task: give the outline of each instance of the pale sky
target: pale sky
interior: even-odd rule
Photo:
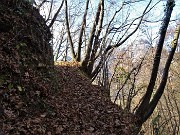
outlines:
[[[161,25],[161,22],[156,22],[158,20],[163,18],[165,5],[166,4],[166,0],[162,0],[157,6],[155,6],[153,10],[147,15],[146,16],[148,21],[152,21],[151,23],[149,22],[145,24],[148,26],[148,30],[152,32],[153,33],[152,36],[156,37],[158,33],[159,29]],[[118,21],[120,21],[126,17],[123,16],[127,16],[130,12],[130,17],[135,18],[140,15],[141,15],[146,6],[149,1],[150,0],[145,0],[136,4],[128,5],[127,4],[127,8],[123,9],[120,14],[119,19],[117,18]],[[104,15],[108,15],[110,21],[110,16],[112,16],[111,13],[112,12],[116,12],[114,11],[118,9],[117,5],[122,5],[122,0],[108,0],[109,2],[114,3],[115,6],[112,5],[109,7],[106,4],[106,8],[108,8],[112,9],[110,13]],[[174,7],[171,19],[173,20],[176,19],[180,19],[180,15],[179,11],[180,7],[180,0],[176,0],[176,6]],[[45,5],[44,8],[41,9],[41,14],[47,17],[48,15],[50,5]],[[90,4],[90,8],[94,10],[94,15],[96,11],[96,8],[95,8],[98,4],[98,1],[96,0],[91,0]],[[57,27],[54,33],[54,37],[56,37],[57,36],[59,32],[58,30],[60,30],[62,26],[60,24],[58,28]],[[57,9],[61,3],[56,3],[53,7],[53,12],[54,14],[57,10]],[[136,32],[136,33],[130,41],[129,39],[129,43],[134,41],[137,36],[139,36],[139,32]],[[153,0],[152,4],[150,5],[154,5],[159,0]],[[71,2],[78,2],[81,0],[68,0]],[[92,21],[93,19],[91,15],[90,23],[90,25]],[[93,8],[93,4],[96,4],[96,6],[94,7]],[[86,7],[82,3],[81,6]],[[83,1],[85,5],[85,3],[85,0]],[[107,3],[107,1],[104,2]],[[81,7],[78,8],[81,9]],[[141,25],[141,26],[145,27],[142,25]],[[62,9],[63,10],[64,6]],[[51,17],[53,16],[52,14]],[[77,19],[76,22],[78,21]],[[82,19],[81,17],[80,19]],[[106,18],[105,20],[107,20]],[[155,22],[153,22],[154,20]],[[120,23],[119,25],[121,25]]]

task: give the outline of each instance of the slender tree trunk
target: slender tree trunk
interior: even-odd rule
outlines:
[[[159,86],[157,90],[150,103],[149,104],[148,109],[145,114],[144,117],[144,121],[145,121],[150,117],[153,112],[153,111],[157,105],[157,104],[161,97],[164,91],[168,77],[169,70],[171,63],[173,59],[174,53],[175,53],[178,42],[180,30],[180,20],[179,22],[176,29],[174,34],[174,38],[172,44],[172,49],[170,53],[169,54],[168,58],[166,62],[165,67],[163,71],[163,75]]]
[[[156,104],[159,99],[159,97],[158,97],[156,102],[154,98],[154,102],[156,103],[151,102],[150,104],[150,101],[153,91],[157,77],[157,75],[159,67],[161,56],[161,54],[163,46],[166,33],[167,27],[168,27],[171,15],[174,5],[174,0],[168,0],[166,6],[165,16],[163,20],[162,26],[160,30],[160,36],[159,41],[157,45],[157,48],[154,60],[153,69],[152,69],[150,81],[146,91],[145,96],[144,96],[142,101],[140,105],[136,111],[136,115],[138,115],[141,119],[142,123],[146,121],[150,116],[155,107],[155,106],[151,104]],[[166,84],[167,79],[167,75],[166,70],[164,77],[162,81],[163,81],[163,86],[162,84],[161,89],[164,89],[164,83]],[[171,59],[168,60],[171,62]],[[150,110],[149,107],[152,107]],[[147,111],[147,110],[149,110],[148,114]]]

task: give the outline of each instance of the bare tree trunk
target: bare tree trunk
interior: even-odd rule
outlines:
[[[86,8],[84,13],[83,20],[81,26],[79,38],[78,45],[77,58],[76,58],[79,63],[81,60],[81,54],[82,42],[83,34],[85,29],[86,23],[86,19],[89,5],[89,0],[87,0],[86,4]]]
[[[172,44],[172,49],[170,53],[169,54],[168,58],[166,62],[165,67],[163,71],[163,75],[159,86],[154,96],[153,97],[152,101],[150,103],[147,111],[145,115],[144,116],[145,120],[149,118],[149,117],[153,112],[153,111],[155,108],[163,93],[165,88],[168,76],[169,70],[171,63],[172,60],[175,52],[176,50],[177,45],[179,37],[180,29],[180,20],[179,22],[176,29],[174,34],[174,38]]]
[[[90,61],[91,55],[91,53],[93,49],[93,45],[95,37],[96,36],[95,33],[97,29],[99,22],[101,26],[102,25],[101,22],[102,24],[100,17],[101,19],[100,15],[104,15],[102,13],[104,9],[103,10],[104,6],[103,7],[104,3],[104,0],[100,0],[96,14],[96,15],[91,31],[89,41],[87,47],[86,54],[84,60],[82,62],[82,70],[90,77],[91,77],[91,73],[93,69],[92,69],[93,67],[88,65],[91,63],[91,65],[95,65],[94,64],[94,63],[92,64],[92,61]],[[100,30],[99,30],[100,32],[102,31]]]
[[[67,0],[65,0],[65,13],[66,25],[68,37],[70,45],[70,47],[73,59],[77,58],[76,57],[75,50],[74,51],[74,46],[71,35],[69,24],[68,10]]]
[[[138,115],[141,119],[142,123],[144,122],[149,118],[153,111],[156,105],[160,98],[160,97],[156,95],[157,96],[153,99],[151,103],[150,102],[150,101],[153,91],[157,77],[157,75],[159,67],[161,56],[161,54],[163,46],[166,33],[167,27],[168,27],[171,15],[174,5],[174,0],[168,0],[166,6],[165,17],[164,17],[162,26],[160,32],[160,36],[159,41],[157,45],[156,55],[155,55],[153,67],[151,74],[151,76],[149,84],[146,91],[145,96],[144,96],[142,101],[140,105],[136,111],[136,115]],[[162,83],[159,88],[160,89],[164,89],[167,79],[168,70],[169,70],[170,63],[174,54],[170,53],[172,54],[168,60],[167,63],[168,63],[165,70],[164,75],[164,79],[163,77]],[[160,92],[157,93],[161,92],[159,90],[156,90]],[[161,95],[163,94],[159,94],[157,95]]]

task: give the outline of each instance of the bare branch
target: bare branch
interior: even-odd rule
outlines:
[[[77,61],[80,61],[81,59],[81,54],[82,40],[83,34],[86,24],[86,19],[89,5],[89,0],[87,0],[86,4],[86,8],[84,13],[83,20],[81,26],[79,38],[78,45],[77,59]]]
[[[153,111],[162,95],[164,91],[164,87],[165,88],[168,76],[169,70],[171,63],[172,60],[177,46],[180,32],[180,20],[179,22],[176,29],[174,34],[174,38],[172,44],[172,49],[170,53],[169,54],[168,58],[166,62],[165,67],[163,71],[163,75],[159,86],[154,96],[153,97],[153,98],[149,105],[148,110],[145,115],[144,117],[145,121],[153,112]]]
[[[102,30],[102,26],[104,18],[104,0],[102,0],[101,9],[99,23],[98,21],[99,27],[97,28],[97,32],[94,39],[93,47],[90,60],[91,61],[88,66],[90,67],[88,68],[93,68],[93,65],[95,64],[93,64],[95,60],[95,58],[97,51],[100,46],[100,44],[99,37]],[[92,62],[92,66],[91,64]]]
[[[54,0],[51,0],[51,4],[50,8],[47,19],[46,18],[46,23],[48,21],[52,12],[52,8],[53,6]]]
[[[54,16],[48,27],[51,28],[54,23],[56,20],[58,15],[61,10],[64,3],[64,0],[63,0],[60,6]]]
[[[92,47],[95,35],[95,32],[100,18],[99,18],[101,11],[101,7],[102,9],[101,4],[102,6],[102,1],[103,1],[105,0],[100,0],[99,3],[98,8],[96,14],[95,20],[94,21],[93,26],[91,30],[89,41],[87,48],[87,53],[86,51],[85,59],[83,61],[82,65],[87,65],[87,61],[89,60],[92,49]]]
[[[137,31],[143,20],[143,18],[156,4],[160,2],[159,1],[152,7],[148,10],[149,7],[152,1],[153,0],[150,0],[143,12],[142,16],[138,17],[133,20],[129,26],[128,30],[127,28],[125,34],[127,33],[127,32],[133,24],[137,19],[140,19],[139,22],[134,30],[121,41],[122,38],[120,38],[119,42],[113,46],[111,45],[110,45],[107,47],[105,52],[107,52],[111,49],[118,47],[123,44],[123,43],[127,41],[127,39],[128,39]]]
[[[73,59],[77,58],[76,57],[75,50],[74,49],[74,45],[72,39],[69,25],[68,12],[67,0],[65,0],[65,16],[66,22],[66,26],[68,37],[70,43],[70,47]]]

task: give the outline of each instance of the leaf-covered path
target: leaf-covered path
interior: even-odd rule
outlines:
[[[33,100],[35,106],[23,106],[24,102],[16,100],[15,102],[16,106],[14,108],[12,105],[8,108],[4,108],[3,120],[2,127],[2,131],[7,134],[20,135],[18,134],[25,135],[123,135],[131,135],[135,134],[136,128],[136,121],[135,116],[129,113],[125,112],[103,95],[100,87],[92,85],[88,78],[86,78],[78,68],[78,66],[74,63],[63,62],[61,65],[56,66],[57,79],[59,84],[61,85],[60,89],[48,95],[40,101],[41,98],[36,98],[39,100]],[[42,111],[37,109],[42,108]],[[22,109],[24,113],[22,116]],[[31,110],[34,109],[34,112]],[[19,111],[20,113],[16,113]]]
[[[134,117],[130,114],[124,112],[116,105],[112,103],[109,99],[102,95],[101,89],[96,86],[91,85],[90,81],[79,71],[76,65],[72,65],[72,63],[61,63],[61,65],[56,67],[58,71],[59,77],[59,83],[62,84],[62,88],[57,95],[53,96],[51,103],[54,104],[57,111],[57,118],[51,122],[51,119],[47,120],[52,125],[50,125],[54,130],[56,134],[69,134],[80,135],[78,134],[89,135],[93,134],[96,135],[106,135],[117,134],[115,135],[126,134],[128,135],[133,134],[134,126],[135,122]]]

